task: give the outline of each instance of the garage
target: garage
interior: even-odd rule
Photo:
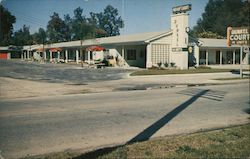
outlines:
[[[0,59],[10,59],[10,53],[2,52],[0,52]]]

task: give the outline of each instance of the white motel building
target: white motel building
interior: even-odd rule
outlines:
[[[188,64],[190,60],[194,61],[196,66],[202,66],[200,65],[219,68],[237,68],[240,63],[240,46],[227,46],[227,39],[217,39],[197,38],[199,39],[191,38],[188,34],[188,24],[189,14],[185,12],[180,12],[171,14],[171,27],[168,31],[143,33],[130,35],[124,35],[92,39],[48,44],[44,45],[39,45],[25,46],[21,47],[20,55],[12,54],[10,49],[7,47],[0,47],[0,58],[11,58],[18,57],[24,59],[30,59],[37,52],[44,60],[63,59],[66,63],[72,61],[78,63],[80,62],[80,50],[82,49],[84,53],[83,59],[86,61],[90,61],[94,59],[94,56],[97,56],[97,52],[86,51],[86,48],[93,46],[100,46],[104,48],[106,53],[110,54],[123,61],[123,65],[126,66],[145,68],[150,68],[157,65],[159,63],[166,64],[174,63],[177,68],[182,69],[188,69]],[[250,61],[249,50],[248,50],[242,54],[242,63],[244,68],[249,68]],[[192,52],[188,52],[188,46],[192,46],[193,50]]]

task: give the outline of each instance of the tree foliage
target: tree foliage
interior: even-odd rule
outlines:
[[[15,16],[11,15],[11,13],[0,4],[0,45],[8,45],[10,43],[11,37],[13,33],[13,25],[16,21],[16,20]]]
[[[33,43],[33,39],[31,35],[30,36],[29,26],[28,28],[25,24],[22,28],[15,32],[13,38],[12,43],[18,46],[29,45]]]
[[[108,36],[111,36],[120,35],[120,28],[123,28],[124,24],[124,23],[121,17],[119,16],[118,11],[118,10],[110,5],[108,5],[104,10],[104,12],[98,13],[97,14],[91,13],[91,20],[90,18],[91,23],[95,24],[97,27],[104,30]]]
[[[38,32],[37,32],[33,34],[33,42],[36,44],[42,44],[46,43],[47,39],[46,31],[42,28],[39,28]]]
[[[59,42],[66,41],[67,37],[66,39],[65,32],[67,31],[67,27],[64,21],[60,18],[58,13],[54,12],[52,16],[49,18],[51,18],[48,23],[47,28],[47,34],[50,41],[51,42]]]
[[[209,1],[205,8],[205,12],[202,14],[202,18],[200,18],[197,22],[197,24],[193,29],[195,36],[200,37],[208,37],[221,38],[226,37],[226,31],[228,26],[236,27],[249,26],[249,13],[250,3],[246,0],[209,0]]]
[[[50,16],[50,20],[48,22],[46,30],[39,28],[38,32],[33,33],[35,34],[30,35],[29,27],[25,25],[20,29],[15,32],[12,37],[13,24],[15,21],[15,17],[13,16],[6,10],[0,5],[1,24],[0,33],[1,33],[0,40],[1,40],[0,44],[3,45],[3,43],[7,45],[12,44],[19,46],[24,45],[38,44],[59,42],[75,40],[79,40],[102,37],[120,35],[120,29],[125,25],[118,13],[118,10],[110,5],[108,5],[103,12],[97,13],[90,12],[87,18],[83,13],[83,8],[79,7],[75,9],[73,17],[68,14],[64,15],[63,20],[56,11]]]

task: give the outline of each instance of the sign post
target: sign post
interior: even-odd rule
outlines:
[[[249,27],[228,27],[227,30],[227,44],[228,46],[237,45],[237,46],[240,45],[240,78],[243,78],[242,63],[243,57],[242,59],[243,53],[243,46],[248,46],[249,44],[250,35],[250,31]]]

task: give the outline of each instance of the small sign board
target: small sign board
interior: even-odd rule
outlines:
[[[184,13],[191,10],[191,4],[186,4],[188,5],[184,5],[173,7],[172,10],[173,14]]]
[[[172,52],[177,52],[188,51],[188,48],[177,47],[173,47],[175,48],[172,48]]]
[[[250,31],[249,27],[228,27],[227,30],[227,42],[228,46],[235,45],[239,45],[246,46],[250,44],[249,42],[250,38]]]

